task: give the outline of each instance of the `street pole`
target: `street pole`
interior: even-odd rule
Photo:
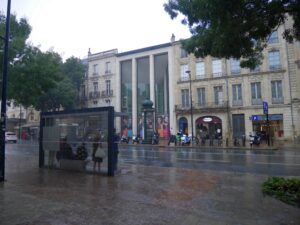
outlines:
[[[6,111],[7,91],[7,86],[8,66],[8,52],[9,46],[10,26],[10,16],[11,0],[8,0],[7,5],[6,25],[5,42],[4,50],[3,67],[2,88],[2,93],[1,110],[1,114],[0,125],[1,123],[0,132],[0,182],[4,182],[5,180],[5,140],[6,120]]]
[[[269,115],[267,112],[266,116],[267,126],[267,143],[269,147],[270,145],[270,126],[269,119]]]
[[[192,137],[191,142],[193,146],[194,134],[193,119],[193,110],[192,95],[192,87],[191,82],[192,84],[191,80],[192,82],[191,77],[191,71],[190,72],[189,70],[185,72],[189,75],[190,89],[190,109],[191,123],[191,127]]]

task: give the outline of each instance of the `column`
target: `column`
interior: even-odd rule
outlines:
[[[132,126],[133,134],[136,135],[138,134],[137,129],[137,71],[136,60],[134,57],[132,60]]]
[[[150,63],[149,68],[150,66],[150,76],[149,80],[150,82],[150,99],[153,103],[153,104],[155,108],[155,83],[154,66],[154,56],[152,55],[150,55],[149,59]]]
[[[174,100],[176,92],[174,87],[176,87],[174,81],[175,83],[176,79],[174,71],[174,63],[173,59],[174,55],[174,47],[172,44],[172,46],[168,52],[168,70],[169,84],[168,82],[169,87],[169,91],[168,96],[169,94],[169,110],[170,128],[170,132],[173,134],[175,134],[177,129],[176,124],[177,123],[174,108],[175,110],[175,100]]]

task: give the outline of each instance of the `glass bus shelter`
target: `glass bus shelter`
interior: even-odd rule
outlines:
[[[101,107],[99,108],[91,108],[79,110],[52,112],[41,113],[40,130],[39,167],[45,167],[85,172],[106,173],[109,177],[114,175],[114,168],[116,168],[117,156],[114,141],[114,107]]]

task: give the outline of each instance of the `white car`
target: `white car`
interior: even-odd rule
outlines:
[[[5,142],[10,142],[17,143],[17,138],[16,133],[12,132],[5,132]]]

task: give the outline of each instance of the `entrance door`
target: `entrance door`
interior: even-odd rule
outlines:
[[[182,131],[184,133],[188,133],[188,122],[186,118],[185,117],[181,117],[179,120],[179,131]]]
[[[242,138],[243,135],[245,135],[245,119],[244,114],[234,114],[232,115],[233,127],[233,138]]]

